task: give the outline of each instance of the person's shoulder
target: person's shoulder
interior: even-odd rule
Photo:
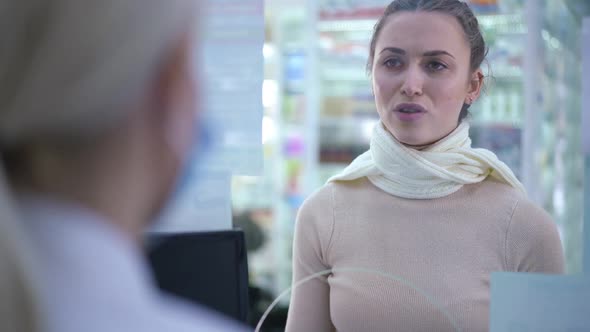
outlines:
[[[533,242],[540,242],[544,243],[551,242],[555,243],[560,242],[559,230],[552,216],[540,206],[527,197],[521,197],[514,208],[509,227],[510,238],[523,240],[526,239]]]
[[[484,195],[479,197],[484,197],[487,210],[506,212],[505,236],[506,264],[509,271],[522,271],[548,273],[564,273],[564,261],[563,250],[557,225],[549,213],[519,190],[497,180],[493,179],[484,181],[479,189]]]
[[[315,209],[319,208],[324,209],[332,206],[343,197],[348,201],[354,201],[354,196],[361,196],[373,191],[378,191],[365,177],[350,181],[335,181],[329,182],[317,189],[307,197],[301,207],[304,210]]]
[[[387,194],[382,190],[378,188],[365,177],[362,177],[354,180],[344,181],[335,181],[328,184],[336,198],[340,197],[348,201],[355,200],[364,196],[371,195],[380,195]]]
[[[360,179],[351,181],[337,181],[329,182],[317,189],[306,198],[298,210],[297,217],[297,223],[299,227],[313,227],[319,229],[323,229],[333,225],[335,216],[342,207],[343,202],[348,202],[348,204],[355,201],[354,195],[358,195],[358,191],[366,190],[371,186],[367,184],[367,180]]]
[[[535,233],[553,233],[557,231],[557,227],[551,215],[540,206],[529,198],[523,195],[518,200],[514,208],[514,212],[512,216],[512,224],[521,224],[524,230],[531,229],[532,232],[535,228]]]
[[[491,177],[488,178],[478,183],[466,185],[463,188],[458,194],[453,196],[473,206],[477,206],[484,210],[496,215],[502,215],[504,219],[509,220],[513,212],[519,201],[527,199],[526,194],[506,183]]]
[[[478,184],[473,186],[473,194],[480,194],[485,196],[489,196],[497,198],[503,197],[511,201],[518,201],[522,199],[527,199],[526,194],[522,192],[518,189],[500,180],[493,177],[488,177],[483,181]]]
[[[306,198],[298,209],[297,215],[298,223],[302,220],[323,220],[329,217],[333,213],[334,190],[334,184],[330,182],[317,189]]]
[[[550,214],[539,205],[529,198],[527,194],[505,183],[493,178],[489,178],[482,182],[480,190],[482,195],[488,203],[490,208],[497,209],[504,207],[509,212],[507,221],[509,232],[513,237],[530,236],[532,240],[543,238],[554,237],[557,232],[557,227]]]
[[[513,216],[519,217],[521,216],[528,220],[528,217],[535,217],[534,220],[551,221],[550,215],[542,208],[528,197],[527,194],[512,186],[495,178],[490,177],[482,182],[479,189],[482,195],[489,198],[490,204],[507,203],[512,206],[513,212]]]
[[[176,331],[180,332],[199,331],[224,332],[233,332],[248,331],[247,327],[235,321],[220,315],[220,314],[209,309],[202,307],[193,305],[177,298],[164,295],[160,295],[160,316],[154,320],[154,326],[149,330],[160,331]],[[155,329],[155,325],[159,325],[160,329]]]
[[[519,193],[514,195],[515,199],[506,228],[505,247],[507,268],[511,271],[535,272],[544,273],[564,273],[564,261],[563,248],[558,227],[551,215],[540,206],[525,195]]]
[[[166,331],[185,332],[201,331],[222,332],[231,332],[250,331],[247,327],[240,324],[208,309],[193,304],[175,297],[158,293],[151,293],[139,298],[131,294],[123,301],[112,300],[109,304],[104,297],[100,297],[94,302],[84,302],[78,301],[78,306],[74,308],[70,303],[66,303],[67,308],[62,307],[50,312],[51,322],[47,329],[48,331],[71,332],[85,331],[90,332],[112,331],[116,332],[131,331],[154,332]],[[72,319],[73,312],[80,319]]]

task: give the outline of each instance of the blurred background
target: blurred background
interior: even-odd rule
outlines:
[[[264,149],[264,170],[261,176],[233,176],[231,186],[231,201],[235,225],[243,228],[246,234],[253,314],[253,320],[265,310],[273,299],[291,285],[291,247],[296,213],[303,200],[325,182],[327,178],[341,170],[368,147],[371,128],[378,118],[365,68],[373,26],[389,0],[266,0],[264,10],[265,24],[262,140]],[[471,136],[475,146],[489,148],[512,168],[527,188],[530,197],[552,215],[559,228],[566,255],[568,273],[578,273],[582,269],[584,162],[581,143],[582,77],[581,70],[582,18],[590,15],[590,0],[467,0],[476,12],[490,51],[483,69],[487,77],[485,93],[471,108]],[[279,321],[285,316],[288,296],[282,299],[270,318]],[[271,331],[272,321],[265,323]]]

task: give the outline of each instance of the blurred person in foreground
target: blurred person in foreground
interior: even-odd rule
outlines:
[[[293,290],[286,331],[487,331],[489,326],[490,276],[495,271],[561,273],[564,269],[563,251],[556,225],[547,213],[531,202],[513,172],[490,151],[472,148],[466,118],[469,106],[479,97],[484,80],[481,65],[487,51],[477,19],[465,2],[454,0],[396,0],[391,3],[376,24],[370,47],[368,68],[380,121],[374,129],[369,151],[355,159],[342,173],[332,178],[303,204],[298,214],[294,243],[294,284],[323,270],[329,273],[313,278]]]
[[[40,331],[39,302],[37,284],[34,279],[35,275],[30,255],[30,248],[27,247],[22,227],[15,222],[14,218],[9,218],[8,213],[12,208],[6,205],[7,201],[5,194],[0,191],[0,331],[31,332]]]
[[[2,268],[8,266],[15,278],[2,282],[1,290],[23,284],[22,299],[22,319],[31,318],[31,330],[58,332],[102,331],[237,331],[242,328],[210,312],[164,296],[156,290],[142,253],[143,232],[168,204],[183,171],[190,166],[201,143],[198,115],[197,76],[195,66],[199,8],[196,0],[0,0],[0,133],[2,230],[10,228],[23,236],[18,242],[1,239]],[[30,258],[19,257],[18,246],[24,248]],[[11,331],[23,331],[15,322]]]

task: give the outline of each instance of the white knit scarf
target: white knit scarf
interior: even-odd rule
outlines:
[[[388,193],[395,196],[412,199],[430,199],[443,197],[458,191],[463,185],[481,182],[489,176],[496,178],[526,193],[524,188],[507,165],[500,161],[495,154],[488,150],[472,148],[469,136],[469,125],[465,122],[461,123],[451,134],[422,150],[417,150],[404,146],[385,129],[380,121],[374,128],[369,150],[358,157],[341,173],[330,178],[327,182],[336,181],[348,181],[366,177],[376,186]]]

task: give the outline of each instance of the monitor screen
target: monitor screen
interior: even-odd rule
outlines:
[[[248,306],[248,279],[247,256],[244,239],[244,233],[240,230],[230,230],[228,231],[184,233],[173,234],[161,233],[150,234],[148,240],[148,258],[159,287],[164,291],[201,305],[211,308],[242,322],[246,322]]]

